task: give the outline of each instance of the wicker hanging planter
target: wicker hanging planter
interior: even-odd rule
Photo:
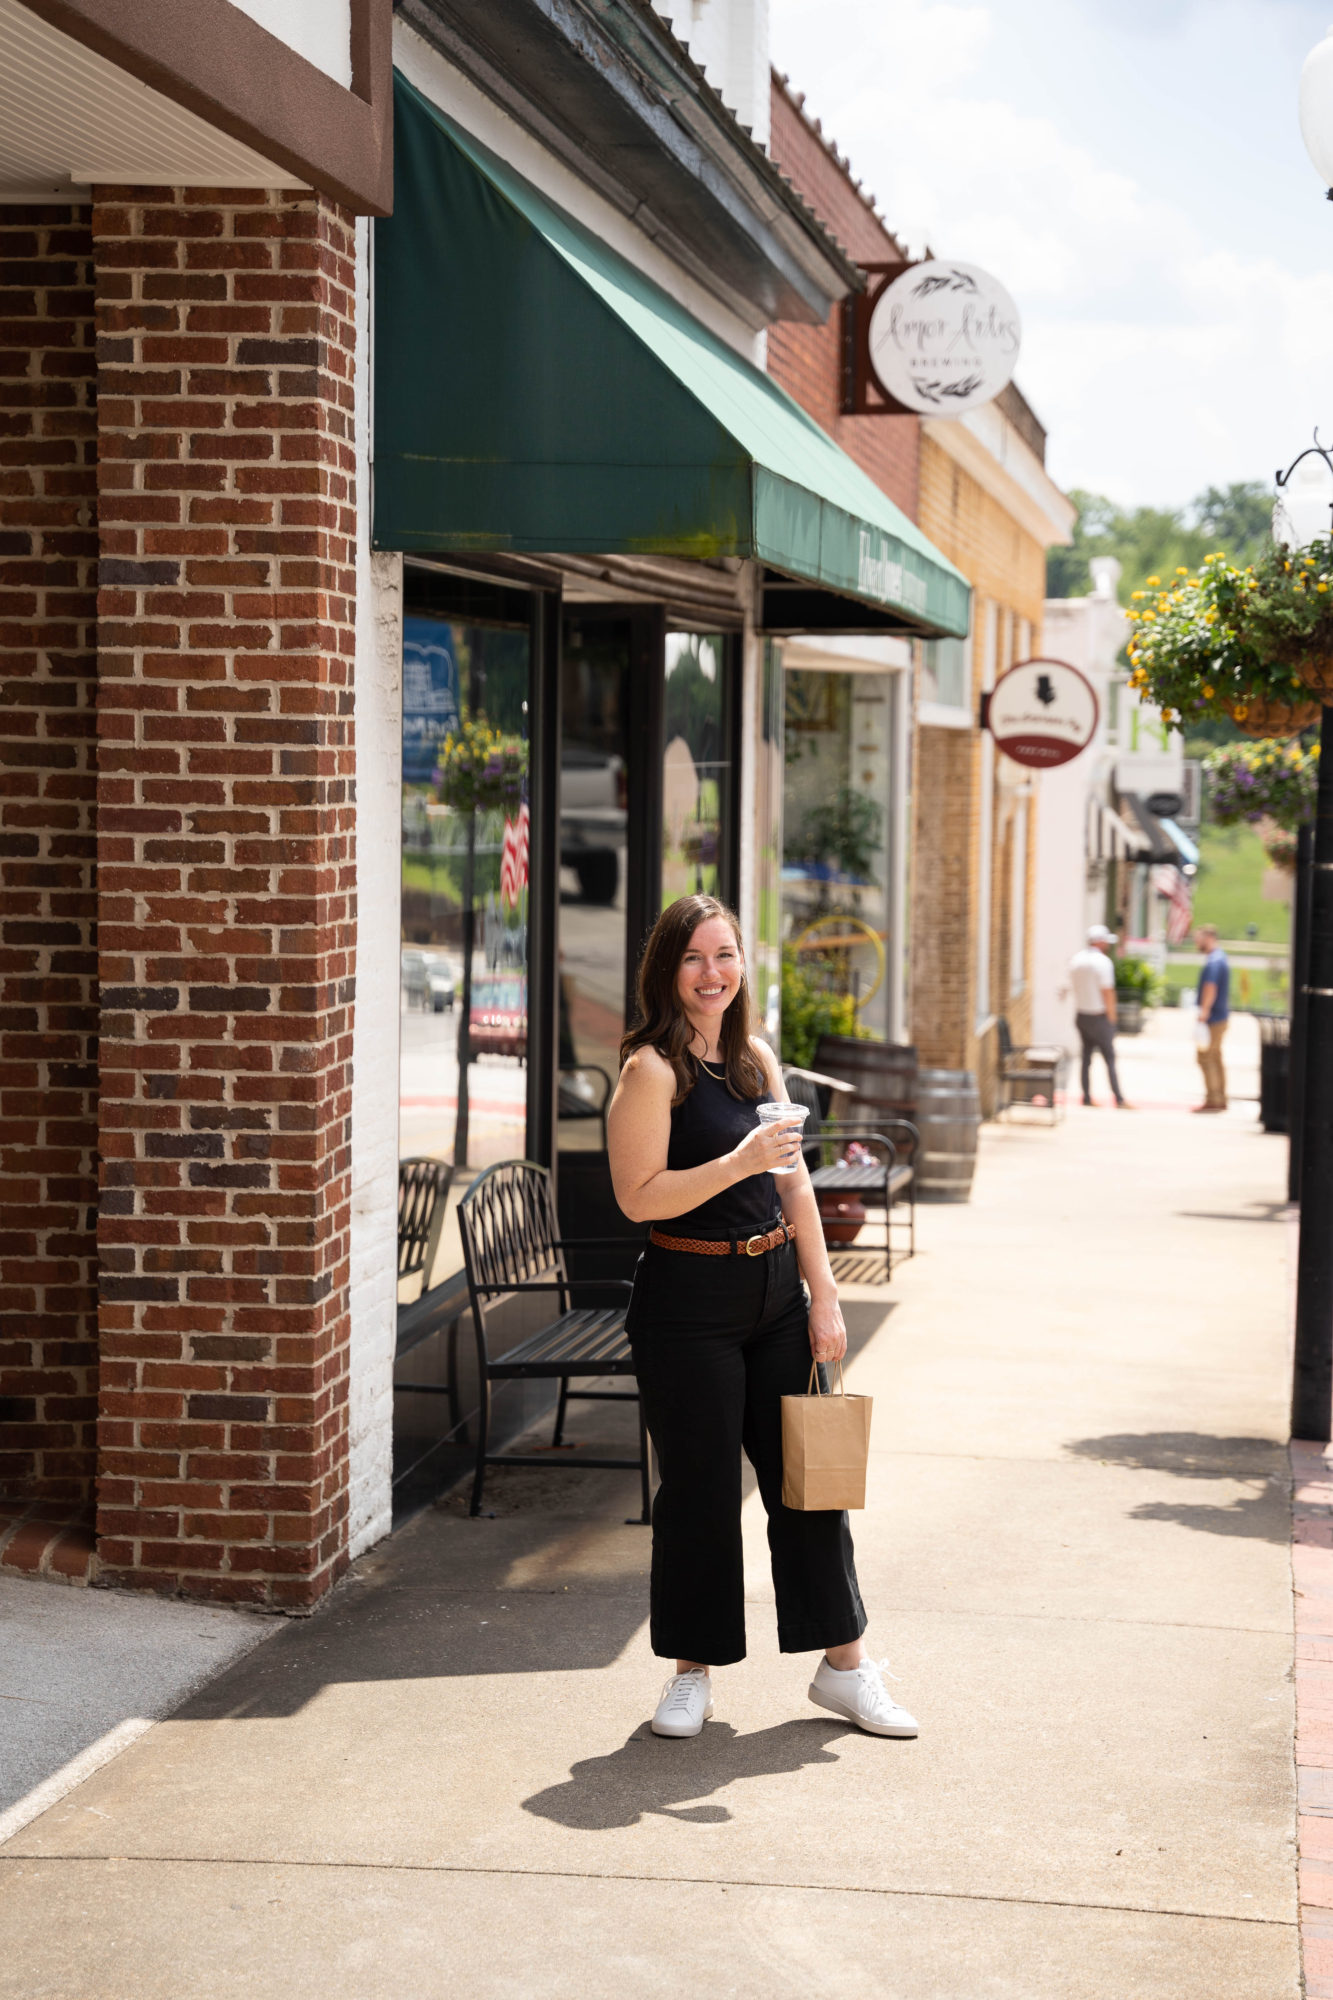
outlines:
[[[1322,702],[1309,698],[1291,700],[1263,695],[1253,695],[1246,697],[1224,697],[1223,704],[1234,723],[1244,734],[1260,738],[1286,738],[1315,723],[1320,717]]]
[[[1292,660],[1292,669],[1306,687],[1317,693],[1326,701],[1333,701],[1333,654],[1319,653]]]

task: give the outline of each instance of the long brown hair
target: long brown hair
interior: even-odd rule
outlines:
[[[758,1099],[766,1087],[766,1074],[751,1045],[754,1017],[739,921],[735,913],[715,897],[698,893],[677,899],[661,913],[645,945],[638,971],[638,1022],[621,1040],[621,1064],[636,1050],[645,1046],[655,1048],[671,1065],[675,1078],[674,1107],[691,1092],[698,1078],[698,1061],[689,1047],[695,1034],[680,1001],[676,986],[680,967],[694,932],[709,919],[722,918],[732,929],[741,958],[741,987],[723,1015],[718,1044],[729,1092],[738,1099]]]

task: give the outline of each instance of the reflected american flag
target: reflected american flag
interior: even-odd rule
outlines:
[[[527,887],[529,876],[529,810],[526,801],[521,804],[516,819],[505,818],[500,867],[500,895],[507,908],[516,906],[520,892]]]

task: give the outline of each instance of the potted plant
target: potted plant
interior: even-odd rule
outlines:
[[[825,1244],[831,1247],[847,1247],[857,1240],[867,1218],[867,1209],[857,1193],[832,1189],[816,1190],[816,1198]],[[853,1140],[845,1148],[842,1158],[853,1166],[874,1164],[874,1156],[868,1148]]]
[[[1205,717],[1228,716],[1245,734],[1264,737],[1289,736],[1318,719],[1320,703],[1312,697],[1290,654],[1279,659],[1267,626],[1255,628],[1254,613],[1274,594],[1270,582],[1261,579],[1256,568],[1237,569],[1220,552],[1208,556],[1197,573],[1181,567],[1169,584],[1150,576],[1147,589],[1133,593],[1129,615],[1133,628],[1127,650],[1131,668],[1130,685],[1160,707],[1164,721],[1180,723]]]
[[[858,1025],[854,996],[821,987],[790,945],[783,947],[781,971],[781,1057],[784,1064],[807,1069],[812,1062],[821,1036],[828,1034],[870,1039],[869,1032]],[[828,971],[827,964],[817,969]]]
[[[1128,954],[1115,962],[1117,1031],[1127,1034],[1141,1033],[1144,1010],[1155,1000],[1158,981],[1154,968],[1146,959]]]

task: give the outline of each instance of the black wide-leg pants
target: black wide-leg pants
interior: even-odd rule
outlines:
[[[781,1651],[800,1652],[839,1646],[859,1639],[866,1625],[846,1512],[791,1510],[782,1505],[781,1395],[806,1393],[811,1366],[806,1295],[790,1243],[759,1257],[714,1257],[647,1245],[637,1271],[627,1325],[646,1422],[656,1450],[661,1481],[654,1500],[651,1584],[651,1644],[656,1655],[722,1666],[745,1658],[744,1584],[741,1533],[742,1449],[753,1465],[765,1508]]]

